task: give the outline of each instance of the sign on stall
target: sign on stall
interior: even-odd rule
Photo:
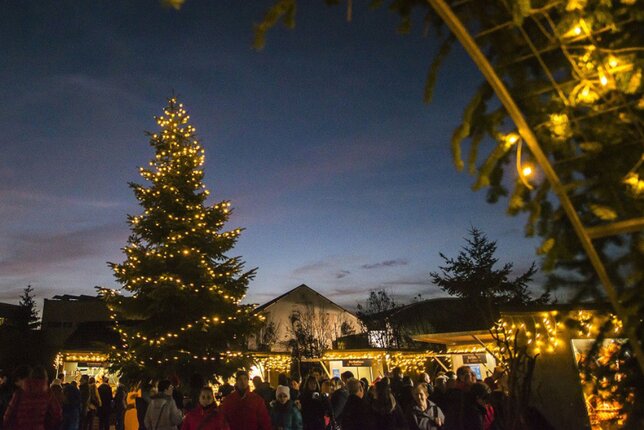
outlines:
[[[342,366],[345,367],[371,367],[372,363],[372,359],[351,359],[349,360],[342,360]]]
[[[463,365],[472,364],[487,363],[487,358],[485,353],[472,353],[470,354],[462,354]]]

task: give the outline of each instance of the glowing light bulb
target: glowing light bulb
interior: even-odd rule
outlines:
[[[530,166],[524,166],[521,172],[523,176],[527,177],[528,176],[532,175],[533,171],[532,167]]]

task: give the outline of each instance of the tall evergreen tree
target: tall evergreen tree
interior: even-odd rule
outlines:
[[[147,168],[140,168],[140,173],[148,185],[130,184],[143,209],[143,214],[127,217],[132,232],[123,251],[127,259],[121,264],[110,263],[122,291],[102,290],[122,341],[121,348],[115,348],[112,353],[113,370],[119,371],[126,379],[139,380],[144,377],[160,377],[177,374],[186,378],[196,372],[209,379],[214,375],[228,375],[245,363],[243,349],[245,336],[254,329],[258,317],[251,315],[251,308],[240,303],[256,270],[244,271],[241,258],[228,256],[242,229],[222,230],[230,215],[230,203],[225,200],[211,205],[206,202],[209,194],[203,182],[204,150],[197,139],[183,105],[171,98],[162,116],[156,118],[160,130],[150,135],[150,143],[156,154]]]
[[[430,274],[432,282],[451,295],[473,300],[484,318],[491,323],[496,319],[495,306],[501,304],[510,304],[521,305],[533,302],[541,303],[549,301],[549,294],[545,294],[538,299],[533,299],[528,287],[531,280],[536,271],[534,264],[524,273],[511,280],[514,265],[508,262],[499,268],[495,267],[499,260],[495,255],[497,246],[495,241],[490,241],[484,233],[474,227],[469,230],[470,238],[465,238],[466,244],[461,250],[456,258],[450,258],[441,253],[439,254],[446,264],[439,267],[440,272],[434,272]]]
[[[37,330],[40,326],[40,321],[34,295],[33,294],[33,287],[29,284],[23,291],[23,293],[20,297],[19,306],[23,307],[23,316],[19,324],[30,330]]]

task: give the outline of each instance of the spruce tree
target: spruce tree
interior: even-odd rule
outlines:
[[[257,320],[249,306],[239,305],[256,270],[244,271],[241,258],[228,256],[242,229],[222,230],[231,213],[230,202],[207,203],[209,193],[203,182],[204,152],[182,104],[171,98],[162,116],[156,118],[160,130],[150,134],[150,144],[156,152],[148,168],[140,168],[140,173],[148,185],[130,184],[143,210],[140,215],[127,217],[132,232],[123,251],[126,257],[122,264],[109,263],[122,287],[120,291],[103,290],[122,344],[111,352],[112,368],[128,380],[140,380],[145,377],[166,377],[173,373],[186,378],[197,372],[208,379],[218,375],[227,376],[245,364],[244,337],[255,328]]]
[[[23,310],[23,315],[19,323],[20,326],[25,329],[34,330],[38,329],[40,325],[39,317],[32,286],[28,285],[23,291],[23,293],[20,297],[19,305]]]

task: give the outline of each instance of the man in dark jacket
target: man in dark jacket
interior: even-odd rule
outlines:
[[[354,378],[348,380],[347,385],[349,396],[343,410],[340,420],[342,430],[373,430],[376,428],[372,420],[372,416],[369,405],[365,398],[365,392],[361,382]]]
[[[62,405],[63,421],[62,430],[78,430],[80,424],[81,402],[81,395],[75,380],[63,387],[63,396],[64,400]]]
[[[98,393],[101,401],[101,405],[99,406],[97,414],[99,419],[99,430],[109,430],[110,424],[111,405],[113,397],[112,393],[112,389],[108,383],[108,378],[103,376],[101,383],[98,388]]]
[[[79,389],[81,402],[80,407],[80,430],[86,430],[88,427],[88,411],[90,399],[89,375],[82,375],[80,379]]]

